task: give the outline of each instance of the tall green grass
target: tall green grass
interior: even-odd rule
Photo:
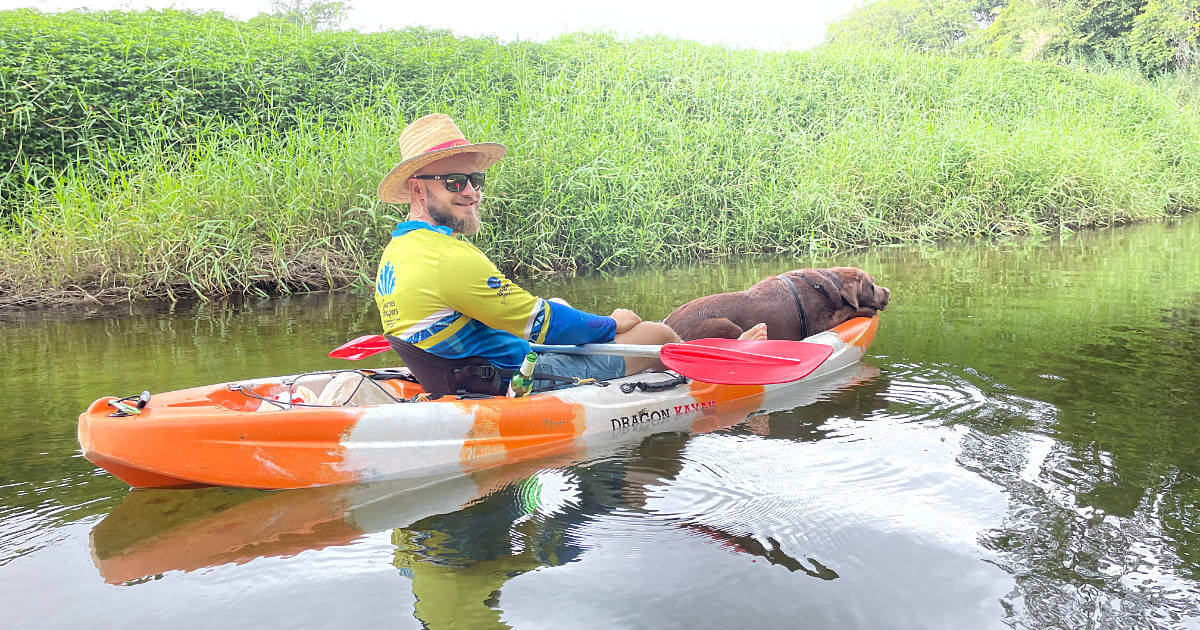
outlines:
[[[437,111],[454,115],[470,139],[504,142],[511,152],[490,174],[484,205],[485,230],[474,240],[503,268],[518,273],[647,264],[758,252],[796,252],[914,240],[1068,230],[1155,218],[1200,208],[1200,110],[1189,86],[1155,84],[1121,73],[1100,75],[1049,65],[826,48],[799,54],[737,51],[660,38],[625,42],[601,35],[574,35],[543,44],[488,44],[466,61],[420,78],[420,106],[413,106],[413,87],[382,89],[374,102],[345,108],[334,125],[315,114],[298,113],[292,128],[266,132],[251,122],[223,122],[204,129],[191,149],[152,143],[135,155],[57,172],[0,233],[0,295],[10,303],[63,294],[101,299],[317,289],[371,280],[376,257],[406,207],[388,207],[373,198],[376,183],[399,158],[395,138],[412,116]]]
[[[169,9],[161,11],[80,11],[46,14],[30,10],[0,11],[0,186],[0,215],[14,211],[19,201],[47,175],[99,154],[109,160],[137,153],[146,144],[188,147],[213,124],[245,123],[259,133],[292,129],[300,116],[318,114],[333,124],[350,107],[374,100],[381,86],[419,108],[429,78],[453,74],[478,81],[495,78],[475,71],[476,61],[499,45],[488,39],[456,38],[447,31],[432,31],[419,27],[388,33],[318,32],[280,20],[259,17],[243,23],[214,12],[199,14]]]

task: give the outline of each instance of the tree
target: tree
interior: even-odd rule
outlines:
[[[1129,47],[1131,55],[1150,71],[1155,73],[1173,69],[1189,69],[1200,63],[1200,0],[1149,0],[1144,9],[1133,21],[1133,26],[1129,35]]]
[[[1200,0],[876,0],[854,10],[847,17],[828,27],[827,42],[851,42],[939,53],[947,53],[1062,62],[1080,58],[1133,59],[1150,74],[1200,65]]]
[[[873,45],[896,46],[928,52],[946,52],[955,48],[973,32],[990,22],[992,9],[1003,0],[880,0],[855,9],[846,17],[832,24],[827,31],[827,41],[868,43]]]
[[[351,7],[347,1],[339,0],[272,0],[271,5],[273,10],[272,17],[315,30],[333,29],[341,25]]]
[[[1127,48],[1126,37],[1132,28],[1134,17],[1141,11],[1147,0],[1011,0],[996,11],[996,18],[983,34],[990,55],[1028,60],[1066,61],[1078,57],[1092,57],[1101,56],[1110,59],[1126,56]]]

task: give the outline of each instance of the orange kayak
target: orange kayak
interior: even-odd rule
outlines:
[[[272,489],[341,485],[460,471],[465,472],[665,430],[706,430],[728,418],[743,418],[761,409],[783,409],[801,405],[829,376],[859,362],[873,339],[879,320],[875,317],[855,319],[804,340],[830,346],[833,351],[811,374],[795,382],[767,385],[721,385],[690,381],[669,372],[642,374],[518,398],[448,396],[426,401],[418,384],[405,379],[407,370],[341,370],[232,382],[154,394],[140,407],[112,396],[98,399],[79,417],[78,436],[84,457],[135,487],[181,487],[209,485]]]

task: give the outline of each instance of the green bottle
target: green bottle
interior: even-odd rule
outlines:
[[[533,383],[532,375],[537,358],[537,353],[531,351],[526,356],[518,372],[512,376],[507,393],[508,398],[521,397],[527,395],[532,391]]]

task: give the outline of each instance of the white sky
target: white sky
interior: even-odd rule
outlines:
[[[583,31],[612,31],[622,37],[661,34],[707,43],[766,50],[805,49],[822,41],[827,24],[847,13],[863,0],[664,0],[594,0],[587,2],[568,0],[457,0],[422,3],[411,0],[349,0],[351,10],[344,27],[371,31],[419,25],[448,29],[461,36],[493,35],[508,42],[516,39],[542,41],[561,33]],[[270,10],[270,0],[0,0],[0,10],[27,7],[49,12],[84,7],[95,9],[131,9],[175,7],[182,9],[215,9],[242,20]]]

